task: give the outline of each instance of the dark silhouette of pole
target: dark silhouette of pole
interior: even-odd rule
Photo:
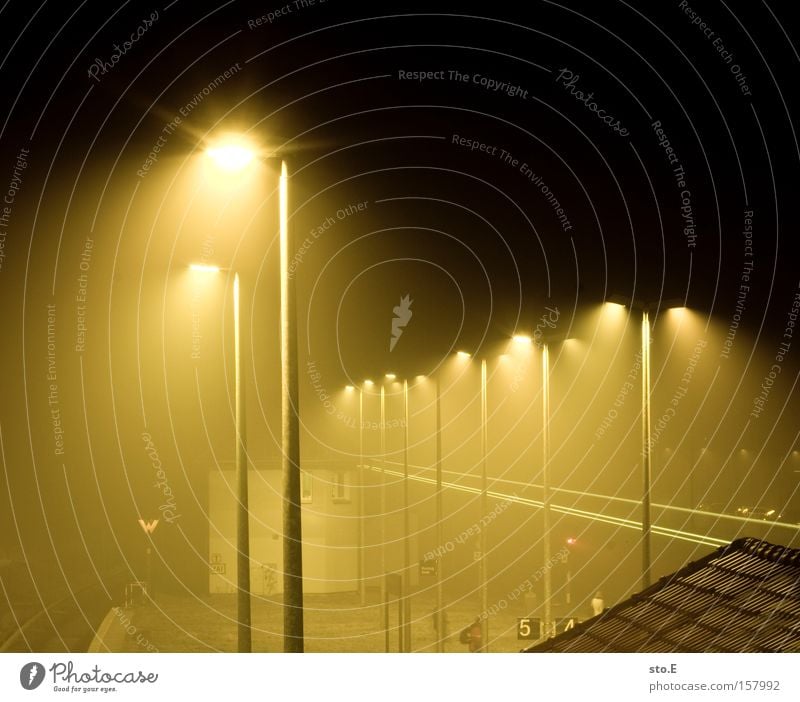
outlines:
[[[289,264],[292,251],[288,223],[288,175],[286,163],[282,160],[279,189],[280,243],[282,399],[282,450],[283,506],[284,612],[284,652],[304,652],[301,501],[297,337],[297,329],[294,280],[289,273]]]

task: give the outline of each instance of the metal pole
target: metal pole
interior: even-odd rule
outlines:
[[[549,473],[550,449],[550,428],[549,424],[550,410],[549,346],[545,341],[542,345],[542,372],[543,424],[543,467],[542,472],[543,494],[543,525],[544,573],[543,577],[544,591],[544,621],[545,635],[550,636],[552,632],[552,606],[551,519],[550,486]]]
[[[481,365],[481,446],[482,466],[481,513],[482,519],[487,515],[488,509],[487,474],[487,423],[488,419],[487,404],[487,381],[486,360],[482,358]],[[489,632],[488,619],[487,557],[487,542],[486,527],[482,527],[480,533],[480,546],[481,556],[480,563],[481,595],[481,606],[482,614],[481,626],[482,652],[488,652],[489,648],[488,636]]]
[[[381,461],[381,478],[380,499],[381,503],[380,526],[380,563],[382,599],[386,602],[387,612],[385,619],[385,647],[386,653],[390,650],[388,608],[388,596],[386,578],[386,551],[385,525],[386,503],[385,475],[386,453],[385,418],[385,386],[382,380],[380,391],[380,439]]]
[[[360,601],[363,607],[366,602],[365,553],[365,491],[364,478],[365,474],[364,469],[364,442],[363,432],[364,428],[363,419],[363,387],[359,387],[359,478],[360,482],[359,499],[359,581]]]
[[[650,501],[652,467],[651,460],[650,384],[650,331],[649,312],[645,308],[642,319],[642,405],[643,467],[642,531],[642,589],[648,588],[651,583],[651,499]]]
[[[403,380],[404,434],[403,460],[404,464],[404,483],[403,487],[404,497],[404,508],[403,512],[404,526],[404,579],[406,584],[403,603],[404,621],[404,651],[411,652],[411,627],[410,616],[411,604],[410,600],[411,578],[410,547],[409,485],[408,464],[409,426],[408,387],[407,380]]]
[[[284,652],[304,652],[303,613],[302,533],[301,514],[299,418],[298,366],[297,349],[297,327],[295,303],[295,288],[293,278],[288,274],[291,251],[288,223],[288,175],[286,162],[282,160],[279,188],[280,217],[281,309],[282,410],[283,529],[284,589]]]
[[[441,418],[441,402],[440,381],[438,373],[436,379],[435,419],[436,423],[435,432],[435,459],[436,481],[436,539],[437,547],[441,547],[443,540],[442,470]],[[445,640],[442,583],[442,560],[440,555],[436,560],[437,576],[437,607],[436,611],[437,631],[437,652],[443,653]]]
[[[237,648],[239,652],[251,652],[251,605],[250,580],[249,517],[248,482],[248,471],[246,449],[245,395],[245,383],[243,375],[240,312],[240,286],[238,273],[234,273],[233,286],[234,326],[235,378],[236,476],[238,491],[237,530]]]

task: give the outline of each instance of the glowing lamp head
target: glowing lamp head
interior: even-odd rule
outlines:
[[[385,376],[386,379],[392,381],[396,379],[396,375],[393,373],[386,373]]]
[[[217,273],[221,271],[220,267],[214,265],[200,264],[194,263],[189,266],[190,270],[195,272],[212,273]]]
[[[458,351],[456,355],[457,355],[458,358],[463,359],[469,359],[471,356],[471,354],[465,351]]]
[[[364,381],[364,385],[368,387],[372,386],[374,385],[373,381],[369,379],[365,379]]]
[[[255,158],[255,152],[246,145],[240,142],[223,142],[219,144],[209,147],[206,152],[209,158],[222,170],[228,172],[237,172],[242,170],[248,166]]]
[[[351,385],[346,385],[344,389],[348,392],[353,392],[355,388]]]
[[[515,344],[525,345],[529,345],[532,343],[532,339],[530,336],[522,334],[516,334],[511,338]]]
[[[568,539],[567,537],[566,543],[570,546],[574,546],[577,542],[577,538],[573,537],[569,537]]]

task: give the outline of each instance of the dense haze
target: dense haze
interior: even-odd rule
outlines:
[[[546,536],[554,554],[569,549],[552,570],[554,604],[587,615],[597,589],[610,605],[641,589],[642,408],[641,315],[646,305],[651,321],[653,576],[662,577],[741,535],[797,548],[800,527],[798,397],[800,295],[793,214],[798,180],[796,23],[778,3],[696,4],[712,38],[680,3],[530,3],[532,8],[396,3],[369,8],[334,1],[275,8],[239,1],[208,9],[181,2],[2,8],[5,33],[17,40],[0,54],[5,109],[0,119],[0,294],[3,312],[0,352],[0,543],[3,638],[44,604],[103,582],[118,600],[123,583],[155,576],[160,593],[208,598],[215,552],[228,564],[221,593],[235,589],[233,510],[234,413],[232,276],[240,276],[254,550],[279,569],[280,520],[281,394],[279,323],[278,156],[289,168],[290,273],[297,287],[301,468],[315,480],[314,497],[303,504],[310,593],[359,589],[359,547],[366,551],[363,576],[376,598],[383,571],[405,568],[403,379],[408,382],[409,578],[419,597],[431,596],[436,580],[419,574],[417,564],[438,548],[446,603],[469,599],[470,618],[479,614],[478,533],[460,535],[485,521],[490,603],[499,602],[542,566]],[[542,341],[549,341],[552,531],[543,533]],[[205,150],[230,133],[241,135],[260,155],[241,172],[219,172]],[[486,361],[488,519],[481,511],[481,359]],[[434,499],[437,383],[440,389],[444,497],[441,536]],[[157,519],[151,565],[140,520]],[[381,448],[380,385],[385,387],[385,453]],[[545,592],[537,579],[527,606],[540,608]],[[221,267],[215,274],[188,270],[191,262]]]

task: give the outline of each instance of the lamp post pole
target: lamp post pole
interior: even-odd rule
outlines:
[[[252,652],[251,631],[250,555],[249,546],[249,522],[248,471],[246,445],[245,381],[243,376],[240,313],[240,286],[238,273],[234,273],[233,286],[234,328],[235,382],[235,393],[236,457],[235,468],[238,493],[237,526],[237,648],[239,652]]]
[[[443,532],[442,455],[441,432],[441,398],[440,379],[437,373],[436,378],[435,418],[436,425],[435,430],[436,509],[436,538],[437,548],[443,544]],[[444,643],[445,639],[444,622],[442,580],[442,558],[438,555],[436,564],[437,580],[436,594],[437,598],[436,616],[437,628],[437,653],[444,653]]]
[[[403,383],[404,442],[403,447],[404,481],[403,487],[404,501],[403,515],[404,527],[404,579],[405,583],[404,592],[404,634],[403,639],[405,652],[410,652],[412,647],[411,642],[411,627],[410,616],[411,604],[410,599],[411,577],[410,550],[410,525],[409,502],[409,481],[408,458],[409,430],[408,383],[404,378]]]
[[[486,516],[488,509],[487,474],[487,423],[488,419],[487,404],[487,377],[486,360],[482,358],[481,363],[481,493],[480,507],[482,518]],[[487,541],[486,528],[482,527],[480,533],[480,556],[481,606],[481,639],[483,652],[488,652],[489,648],[488,637],[489,632],[488,619],[487,557]]]
[[[551,634],[552,626],[552,584],[551,561],[551,514],[549,466],[550,458],[550,384],[549,361],[549,347],[547,342],[542,342],[542,366],[543,430],[542,436],[543,456],[542,482],[543,486],[543,524],[544,572],[543,578],[544,592],[544,628],[546,637]]]
[[[289,264],[292,251],[288,223],[288,175],[286,162],[282,160],[279,186],[281,314],[282,408],[283,533],[284,587],[284,652],[304,652],[302,545],[299,421],[299,403],[296,308],[294,279],[289,275]]]
[[[643,311],[641,332],[642,348],[642,427],[643,488],[642,509],[642,587],[646,590],[651,584],[651,489],[652,467],[651,459],[650,380],[650,339],[651,331],[648,311],[646,307]]]
[[[364,446],[363,399],[363,384],[359,388],[359,477],[360,482],[359,499],[359,584],[360,602],[362,606],[366,604],[365,549],[365,517]]]
[[[384,605],[384,627],[385,651],[390,652],[390,635],[388,623],[387,585],[386,558],[386,539],[385,526],[386,504],[386,479],[385,475],[386,463],[385,405],[385,381],[381,381],[380,394],[380,440],[381,462],[381,477],[380,500],[381,505],[380,524],[380,564],[382,601]]]

